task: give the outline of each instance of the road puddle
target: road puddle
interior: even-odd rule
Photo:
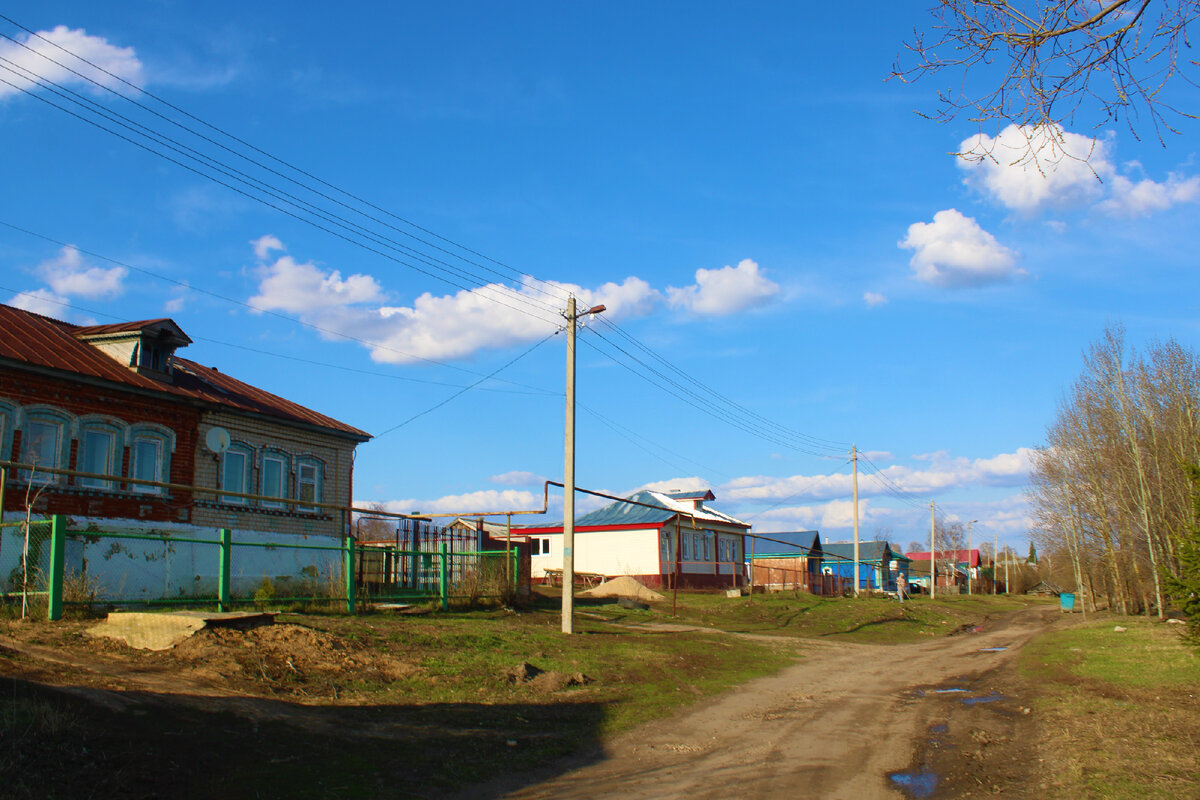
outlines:
[[[998,692],[994,691],[986,695],[973,697],[962,698],[961,702],[966,705],[972,706],[978,704],[994,702],[1000,700],[1005,699],[1003,695]]]
[[[979,652],[1000,652],[1005,651],[1008,647],[1000,646],[980,648]]]
[[[923,770],[918,772],[902,772],[890,773],[888,777],[896,787],[915,800],[921,800],[932,797],[938,782],[938,777],[936,773]]]

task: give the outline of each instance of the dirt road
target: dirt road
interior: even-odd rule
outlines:
[[[507,791],[511,800],[619,798],[701,800],[705,798],[823,798],[829,800],[867,800],[906,797],[887,776],[908,766],[925,741],[950,702],[1002,699],[981,676],[1000,676],[1024,643],[1059,619],[1053,610],[1035,607],[961,634],[912,645],[884,646],[805,641],[798,644],[805,656],[800,663],[778,674],[752,682],[709,703],[700,704],[657,723],[626,733],[611,743],[602,760],[538,784]],[[937,689],[959,691],[971,684],[975,693],[939,693]],[[486,794],[503,793],[507,787],[493,786]]]

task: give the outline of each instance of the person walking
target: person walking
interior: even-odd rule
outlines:
[[[906,577],[902,574],[898,574],[896,582],[898,599],[900,603],[903,603],[907,584]]]

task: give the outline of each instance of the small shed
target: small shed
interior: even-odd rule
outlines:
[[[1050,582],[1043,580],[1035,584],[1025,591],[1025,595],[1030,595],[1046,597],[1059,597],[1063,592],[1063,590]]]

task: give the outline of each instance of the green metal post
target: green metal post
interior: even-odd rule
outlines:
[[[346,589],[346,596],[347,612],[352,615],[356,613],[355,555],[355,542],[353,536],[347,535],[344,542]]]
[[[510,560],[509,571],[511,578],[510,590],[515,597],[520,580],[519,569],[519,562],[517,550],[510,550],[509,555]]]
[[[449,570],[449,565],[448,561],[449,557],[447,544],[444,541],[440,546],[439,590],[442,611],[448,610]]]
[[[58,620],[62,618],[65,538],[66,529],[65,518],[61,515],[53,515],[52,520],[49,570],[48,601],[48,620]]]
[[[232,610],[231,593],[231,567],[232,533],[230,529],[222,528],[219,532],[219,539],[218,592],[218,611],[225,612]]]

